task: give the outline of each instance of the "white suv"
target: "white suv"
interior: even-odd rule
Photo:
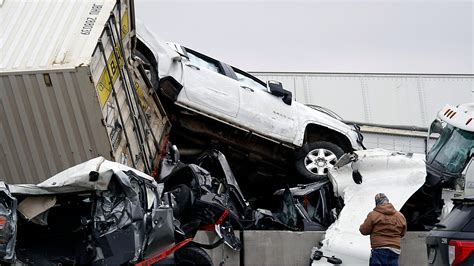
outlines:
[[[363,148],[361,135],[357,126],[350,126],[323,111],[314,109],[292,100],[292,93],[283,89],[281,83],[271,81],[267,83],[237,68],[177,44],[162,42],[143,27],[138,26],[137,56],[150,65],[151,80],[155,88],[158,88],[163,104],[173,109],[169,114],[174,130],[186,131],[181,136],[191,138],[197,141],[205,139],[224,143],[263,161],[272,161],[278,164],[286,164],[293,161],[298,172],[305,177],[312,180],[318,180],[325,177],[329,169],[333,167],[337,159],[344,153]]]

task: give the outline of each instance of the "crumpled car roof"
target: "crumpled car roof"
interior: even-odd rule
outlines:
[[[75,193],[89,191],[102,191],[107,190],[110,181],[113,174],[119,171],[132,171],[142,177],[151,181],[154,181],[153,177],[137,170],[116,162],[109,161],[102,157],[98,157],[90,160],[67,169],[38,184],[25,184],[9,185],[10,192],[14,195],[16,194],[31,195],[44,195],[62,193]]]

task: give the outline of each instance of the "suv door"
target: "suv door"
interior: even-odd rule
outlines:
[[[296,135],[296,131],[297,122],[294,116],[294,110],[293,105],[284,104],[281,97],[273,96],[267,88],[264,82],[241,70],[233,68],[239,82],[241,94],[240,99],[240,109],[237,117],[239,121],[256,132],[262,134],[291,143]]]
[[[216,117],[227,119],[236,117],[239,110],[239,91],[240,87],[236,81],[225,75],[225,71],[222,65],[218,61],[186,48],[186,57],[184,57],[182,62],[183,66],[183,87],[184,93],[180,93],[177,100],[178,104],[183,104],[192,108],[212,115]]]

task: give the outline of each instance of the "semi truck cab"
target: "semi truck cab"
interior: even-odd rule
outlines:
[[[447,105],[439,111],[436,119],[432,122],[428,136],[428,142],[434,134],[439,136],[429,151],[427,152],[426,161],[428,180],[432,185],[437,185],[441,183],[443,187],[463,191],[463,195],[474,195],[474,189],[474,103],[468,103],[455,106]]]

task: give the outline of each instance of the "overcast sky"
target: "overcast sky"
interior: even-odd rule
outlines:
[[[248,1],[226,0],[215,1],[151,0],[135,0],[137,18],[141,19],[147,26],[164,40],[176,42],[247,71],[295,71],[318,72],[363,72],[428,73],[474,73],[474,0],[462,1],[445,0],[441,1],[417,1],[409,0],[387,1],[266,1],[260,0]]]

